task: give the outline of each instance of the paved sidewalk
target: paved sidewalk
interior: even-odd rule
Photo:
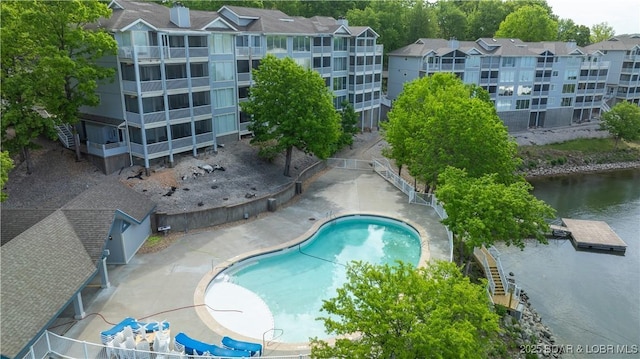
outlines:
[[[201,300],[201,293],[195,294],[198,285],[204,277],[222,263],[248,252],[280,245],[305,234],[315,222],[339,213],[356,211],[381,213],[408,220],[422,226],[429,238],[430,259],[447,259],[449,251],[445,230],[431,207],[409,204],[405,195],[372,171],[361,171],[338,169],[330,169],[319,177],[306,188],[303,194],[289,204],[278,207],[277,211],[261,215],[236,224],[219,226],[205,231],[186,233],[166,249],[152,254],[136,255],[129,265],[109,267],[111,288],[99,290],[85,298],[85,310],[89,316],[76,324],[66,332],[65,336],[89,342],[100,343],[100,332],[111,327],[100,316],[111,322],[118,322],[128,316],[144,321],[165,320],[171,322],[171,337],[182,331],[194,338],[212,343],[219,342],[222,333],[212,331],[214,326],[209,319],[201,317],[193,306]],[[275,355],[305,353],[309,350],[306,346],[280,345],[276,343],[266,347],[264,355]]]

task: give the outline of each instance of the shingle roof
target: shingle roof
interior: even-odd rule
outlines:
[[[0,248],[0,260],[2,264],[2,270],[0,274],[1,296],[0,310],[2,314],[0,328],[3,356],[14,357],[33,339],[42,331],[57,313],[64,309],[72,296],[89,281],[96,272],[96,265],[85,250],[72,225],[62,211],[57,210],[32,227],[26,230]]]
[[[421,57],[432,51],[441,56],[452,51],[457,49],[466,53],[474,49],[478,50],[481,54],[497,56],[537,56],[548,50],[557,56],[568,55],[576,51],[580,51],[585,52],[585,49],[565,42],[524,42],[518,39],[495,38],[481,38],[476,41],[456,41],[454,42],[442,39],[433,39],[421,38],[414,43],[393,51],[388,54],[391,56],[398,56]]]
[[[586,47],[589,51],[606,50],[629,50],[636,46],[640,46],[640,34],[628,34],[626,35],[618,35],[611,38],[605,41],[600,42],[590,45]]]
[[[9,209],[3,208],[0,212],[0,222],[1,224],[0,229],[1,245],[4,245],[8,242],[52,213],[56,209]]]

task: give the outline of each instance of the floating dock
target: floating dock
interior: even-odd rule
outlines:
[[[563,232],[568,234],[576,248],[580,249],[606,251],[622,254],[626,252],[627,245],[611,228],[605,221],[582,220],[562,218],[563,226],[558,226],[552,225],[551,227],[554,232]]]

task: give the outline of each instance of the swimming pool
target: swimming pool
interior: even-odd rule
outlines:
[[[421,259],[423,240],[414,225],[386,217],[369,215],[348,215],[325,222],[304,242],[273,252],[252,257],[238,262],[217,275],[205,291],[205,302],[210,308],[226,309],[226,311],[209,311],[214,319],[225,328],[248,338],[275,340],[286,343],[297,343],[308,342],[309,337],[327,338],[322,322],[315,319],[320,316],[326,316],[320,310],[323,300],[336,296],[336,290],[346,282],[346,266],[350,261],[357,260],[378,264],[392,264],[399,260],[418,266]]]

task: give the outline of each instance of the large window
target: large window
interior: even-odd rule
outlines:
[[[279,35],[267,35],[267,53],[287,53],[287,36]]]
[[[524,100],[516,100],[516,109],[529,109],[530,105],[530,100],[528,99]]]
[[[336,71],[346,71],[347,69],[347,58],[343,57],[336,57],[338,58],[334,58],[333,70]]]
[[[561,106],[566,107],[572,106],[573,102],[573,98],[569,97],[565,97],[567,98],[562,98],[561,102]]]
[[[145,133],[146,135],[146,140],[147,144],[151,144],[159,142],[163,142],[167,141],[167,133],[166,128],[167,127],[163,126],[162,127],[158,127],[154,128],[146,129]]]
[[[192,95],[193,107],[199,106],[203,106],[208,105],[211,103],[209,91],[204,91],[200,92],[194,92]]]
[[[532,70],[521,70],[519,73],[519,81],[522,82],[532,82],[533,80],[534,75],[534,71]]]
[[[564,84],[562,89],[562,93],[574,93],[575,91],[575,84]]]
[[[503,71],[505,70],[501,71],[500,72],[499,78],[500,82],[514,82],[515,80],[515,71]]]
[[[343,37],[335,37],[334,40],[334,51],[347,51],[348,45],[347,47],[348,41],[348,39]]]
[[[185,93],[183,94],[168,95],[169,109],[171,110],[180,109],[189,107],[189,98],[188,94]]]
[[[213,81],[230,81],[234,79],[235,70],[232,61],[228,61],[224,62],[213,62],[211,66],[213,71],[211,71],[212,75]],[[245,60],[247,68],[245,72],[249,72],[248,67],[248,61]]]
[[[497,111],[506,111],[511,109],[511,105],[512,101],[510,100],[498,100],[496,103],[496,107]]]
[[[218,136],[223,134],[237,131],[237,124],[235,112],[230,114],[227,114],[215,116],[214,119],[215,131]]]
[[[311,67],[311,59],[307,57],[308,58],[294,58],[294,62],[300,66],[306,69],[310,69]]]
[[[310,50],[310,38],[307,36],[297,36],[293,37],[293,51],[296,52],[309,52]]]
[[[164,101],[163,97],[159,96],[157,97],[153,97],[143,98],[142,101],[144,113],[150,113],[163,111],[165,110],[164,105]]]
[[[498,91],[498,95],[501,96],[509,96],[513,95],[514,91],[514,86],[499,86]]]
[[[165,65],[165,70],[166,78],[169,79],[183,79],[187,77],[186,69],[186,65],[184,64],[169,64]]]
[[[536,64],[536,58],[534,57],[524,57],[520,59],[520,67],[526,68],[530,68],[535,66]]]
[[[129,139],[132,143],[141,144],[142,144],[142,133],[140,128],[129,126]]]
[[[129,112],[135,113],[139,113],[138,98],[136,97],[131,96],[127,95],[124,95],[125,107],[126,111]]]
[[[565,73],[565,80],[573,80],[577,79],[578,74],[578,70],[567,70]]]
[[[212,34],[211,37],[213,45],[211,48],[212,54],[229,54],[233,53],[233,35],[227,34]]]
[[[121,70],[122,80],[129,81],[136,81],[135,70],[134,65],[132,64],[121,63]]]
[[[207,63],[191,63],[190,66],[191,77],[193,78],[200,77],[205,77],[209,76]]]
[[[191,131],[191,124],[192,123],[188,122],[187,123],[183,123],[179,124],[171,125],[171,131],[172,139],[177,139],[191,136],[192,132]]]
[[[530,95],[532,91],[532,87],[529,85],[519,85],[518,88],[517,93],[519,96]]]
[[[506,57],[502,58],[502,67],[515,67],[515,58],[511,57]]]
[[[217,89],[213,91],[214,95],[214,104],[216,108],[220,108],[231,107],[235,105],[235,92],[233,88],[226,88],[224,89]]]
[[[468,56],[466,60],[466,63],[467,67],[479,67],[480,65],[480,57],[478,56]]]
[[[207,47],[208,45],[206,36],[189,36],[188,39],[189,47]]]
[[[184,36],[169,36],[169,46],[172,47],[181,48],[185,47],[185,41]]]
[[[196,121],[194,123],[195,131],[196,135],[202,134],[205,133],[211,133],[212,131],[212,122],[211,118],[206,120]]]
[[[347,78],[345,77],[337,77],[333,79],[333,89],[334,91],[345,90],[347,87]]]

